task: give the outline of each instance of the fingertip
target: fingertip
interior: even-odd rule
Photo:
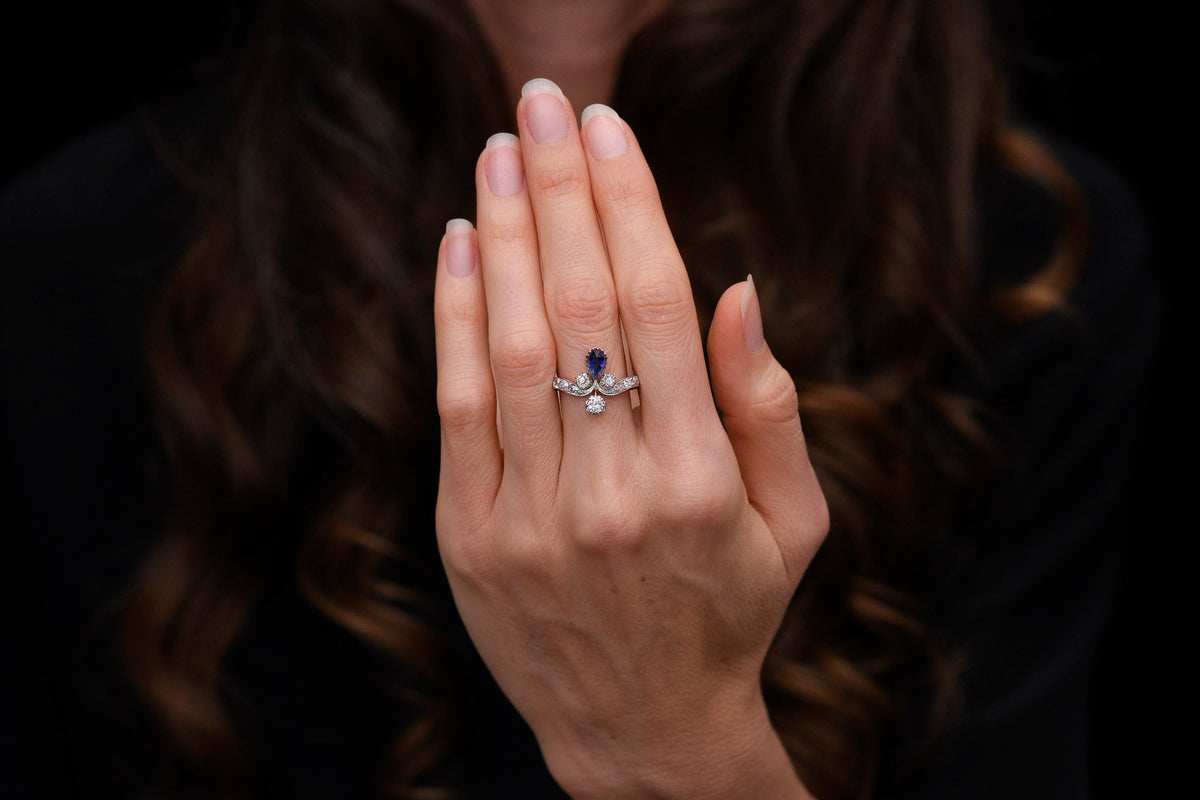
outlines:
[[[592,104],[585,108],[581,116],[580,124],[585,147],[590,156],[597,161],[608,161],[625,154],[628,148],[625,126],[615,111],[604,104]]]
[[[443,240],[442,250],[447,272],[451,277],[466,278],[474,274],[478,260],[474,226],[467,220],[460,218],[448,220]]]
[[[746,285],[745,282],[739,282],[727,288],[720,298],[714,311],[706,342],[709,359],[709,370],[714,398],[722,413],[727,412],[737,393],[737,387],[745,383],[750,362],[742,343],[741,302]]]
[[[743,338],[746,349],[753,354],[759,352],[765,344],[760,303],[752,275],[748,274],[742,292],[740,304]]]
[[[497,197],[509,197],[517,194],[523,189],[525,181],[520,139],[515,135],[504,131],[491,136],[487,141],[482,156],[484,178],[489,191]]]
[[[593,103],[582,110],[580,117],[580,121],[581,127],[586,127],[589,121],[596,116],[605,116],[611,119],[619,120],[620,118],[616,111],[609,106],[599,103]]]
[[[570,105],[560,88],[553,82],[544,78],[536,78],[527,82],[522,88],[518,116],[523,117],[526,129],[536,143],[546,145],[554,144],[566,139],[570,131],[571,116]]]
[[[709,363],[714,395],[723,413],[742,417],[751,407],[763,411],[765,397],[786,398],[795,388],[790,376],[775,358],[765,341],[757,288],[751,276],[746,280],[730,286],[719,300],[708,336]],[[795,414],[794,405],[788,413],[772,414],[781,418]]]
[[[446,237],[463,234],[468,234],[474,230],[473,224],[469,221],[463,218],[455,218],[447,221],[445,232]]]
[[[715,308],[708,334],[707,342],[711,355],[715,350],[725,357],[736,354],[734,348],[743,338],[742,334],[744,311],[744,305],[747,301],[748,281],[741,281],[728,287],[719,299]]]
[[[520,150],[520,140],[516,135],[508,132],[499,132],[492,135],[486,140],[485,147],[485,151],[501,147],[511,147]]]
[[[560,87],[550,79],[538,77],[527,81],[522,87],[520,96],[524,99],[539,94],[548,94],[555,95],[562,100],[566,98]]]

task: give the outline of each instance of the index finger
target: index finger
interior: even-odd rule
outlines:
[[[593,105],[583,110],[581,126],[592,182],[593,199],[603,230],[617,291],[620,316],[627,340],[629,355],[641,383],[639,394],[643,426],[647,436],[696,436],[697,422],[719,424],[707,375],[697,315],[686,269],[671,234],[653,177],[631,129],[607,106]]]

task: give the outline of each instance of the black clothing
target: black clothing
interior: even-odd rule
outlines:
[[[0,752],[0,796],[123,798],[137,793],[152,745],[113,664],[110,610],[153,537],[160,499],[154,496],[153,442],[139,353],[140,324],[155,282],[179,252],[188,230],[189,207],[151,145],[139,117],[94,133],[10,185],[0,199],[0,670],[0,731],[10,740]],[[969,392],[1003,414],[1011,464],[986,510],[961,525],[932,566],[935,630],[969,654],[964,718],[930,763],[894,795],[899,798],[1080,798],[1086,796],[1085,704],[1091,660],[1114,589],[1119,553],[1118,505],[1134,442],[1139,382],[1153,349],[1159,303],[1145,266],[1144,223],[1125,186],[1099,164],[1062,147],[1058,154],[1090,198],[1094,237],[1088,265],[1071,299],[1078,317],[1056,314],[982,339],[987,374],[972,377]],[[357,676],[366,649],[307,605],[294,586],[279,586],[267,595],[238,641],[231,668],[258,708],[253,749],[267,779],[268,797],[365,798],[390,727],[385,708]],[[526,726],[483,674],[475,736],[466,755],[483,797],[559,797]],[[984,280],[989,286],[1018,280],[1043,262],[1056,225],[1054,205],[1041,191],[1016,179],[998,178],[985,187]]]

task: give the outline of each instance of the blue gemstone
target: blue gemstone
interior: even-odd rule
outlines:
[[[607,358],[606,354],[602,349],[594,348],[588,354],[586,359],[588,371],[594,379],[598,379],[606,366]]]

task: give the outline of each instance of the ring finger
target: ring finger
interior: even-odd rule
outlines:
[[[525,84],[517,114],[531,204],[534,212],[545,297],[546,313],[555,338],[560,376],[569,381],[593,367],[622,379],[627,375],[614,282],[594,206],[587,165],[573,111],[557,85],[540,78]],[[593,412],[603,399],[603,413],[589,413],[587,401],[560,392],[564,440],[564,459],[577,441],[587,453],[594,452],[599,435],[609,441],[633,434],[629,393],[608,397],[593,392],[597,399],[590,401]],[[604,351],[606,363],[602,367],[596,358],[589,364],[588,355],[595,347]]]

